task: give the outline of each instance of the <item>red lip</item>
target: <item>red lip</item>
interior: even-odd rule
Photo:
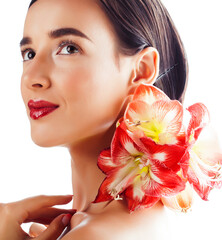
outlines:
[[[55,104],[42,100],[37,101],[31,100],[28,102],[28,106],[30,110],[30,117],[35,120],[36,120],[43,117],[47,115],[58,108],[60,106]]]

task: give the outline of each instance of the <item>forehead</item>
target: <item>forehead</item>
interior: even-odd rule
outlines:
[[[24,31],[24,36],[28,36],[32,37],[37,36],[41,33],[47,33],[52,30],[63,27],[72,27],[77,28],[84,32],[89,36],[91,36],[91,39],[101,37],[106,34],[106,37],[110,37],[115,41],[115,35],[113,27],[109,20],[99,5],[99,2],[96,0],[37,0],[31,7],[28,11],[25,22]]]

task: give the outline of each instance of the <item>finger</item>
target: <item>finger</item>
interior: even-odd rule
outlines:
[[[74,195],[63,195],[65,196],[58,195],[52,196],[42,195],[38,195],[40,196],[30,197],[16,202],[16,204],[25,206],[29,209],[31,210],[35,210],[44,207],[50,207],[54,205],[61,205],[69,203],[72,200],[73,196]]]
[[[36,240],[49,240],[56,239],[61,235],[65,228],[69,223],[72,216],[71,214],[62,214],[53,220],[52,222],[45,231],[36,238]]]
[[[40,225],[40,224],[35,223],[31,225],[29,229],[29,235],[32,237],[37,237],[43,232],[47,229],[46,228],[44,225]]]
[[[68,209],[50,208],[44,208],[37,211],[34,213],[28,215],[30,215],[24,222],[24,223],[33,222],[44,224],[50,224],[53,219],[58,216],[62,214],[66,214],[70,213],[71,214],[75,214],[76,212],[76,210],[74,209]]]
[[[17,201],[18,202],[10,203],[16,206],[17,216],[19,216],[19,220],[18,218],[19,223],[23,223],[25,220],[29,218],[30,214],[39,210],[44,207],[50,207],[54,205],[61,205],[69,203],[72,200],[73,196],[74,195],[67,195],[63,196],[59,195],[53,196],[39,195],[41,196],[38,196],[27,198],[23,200]]]

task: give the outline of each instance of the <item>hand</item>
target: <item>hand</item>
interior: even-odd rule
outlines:
[[[72,209],[70,210],[54,208],[51,206],[56,205],[61,205],[69,203],[72,199],[72,195],[64,196],[48,196],[42,195],[38,196],[29,198],[15,202],[3,204],[0,204],[0,232],[1,240],[27,240],[31,239],[40,240],[56,240],[61,234],[65,228],[68,224],[72,216],[77,210]],[[38,237],[34,238],[29,235],[19,226],[23,223],[27,223],[29,222],[34,222],[49,225]]]

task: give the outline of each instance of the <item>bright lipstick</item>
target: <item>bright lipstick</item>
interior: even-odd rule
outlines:
[[[28,106],[30,110],[30,117],[35,120],[36,120],[45,116],[57,109],[60,106],[43,100],[33,101],[35,100],[31,100],[28,102]]]

